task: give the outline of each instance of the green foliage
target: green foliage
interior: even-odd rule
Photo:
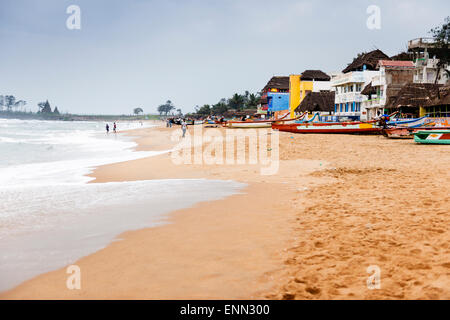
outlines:
[[[447,17],[442,25],[434,28],[430,30],[430,34],[431,33],[435,42],[436,48],[440,50],[438,55],[439,61],[437,65],[438,68],[445,68],[445,72],[450,76],[450,73],[445,67],[450,64],[450,50],[449,46],[450,34],[450,17]],[[437,73],[435,83],[437,83],[439,73]]]
[[[198,115],[207,116],[211,115],[211,109],[210,105],[205,105],[200,108],[196,107],[196,112]]]
[[[445,47],[448,48],[448,46],[450,38],[450,17],[447,17],[443,25],[436,27],[430,30],[431,35],[432,34],[433,38],[437,44],[441,47]]]
[[[176,109],[176,108],[169,99],[166,103],[159,106],[158,109],[157,109],[160,114],[161,115],[165,114],[167,116],[171,111]]]
[[[240,94],[236,93],[228,99],[223,98],[217,103],[213,105],[205,105],[201,107],[196,106],[195,111],[195,115],[199,116],[220,115],[224,114],[231,109],[235,110],[240,111],[247,109],[256,109],[259,103],[260,98],[259,94],[250,93],[250,92],[246,90],[244,94]]]
[[[48,101],[48,99],[46,102],[42,102],[38,103],[38,107],[40,108],[40,113],[52,113],[52,110],[50,105]]]
[[[139,115],[139,114],[143,113],[143,109],[139,107],[137,109],[136,107],[133,111],[133,112],[135,115]]]

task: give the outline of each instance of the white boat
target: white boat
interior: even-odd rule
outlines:
[[[429,118],[426,116],[423,117],[415,119],[394,119],[388,122],[388,125],[393,126],[407,128],[411,128],[420,127],[424,126],[426,121]]]

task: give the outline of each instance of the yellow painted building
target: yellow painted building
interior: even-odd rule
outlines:
[[[290,99],[289,103],[290,107],[290,115],[291,119],[295,119],[295,110],[303,100],[309,92],[312,92],[314,88],[314,81],[301,81],[301,75],[290,75],[289,84],[290,82]]]

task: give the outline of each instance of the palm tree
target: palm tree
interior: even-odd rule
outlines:
[[[259,103],[260,98],[259,95],[254,94],[250,94],[247,101],[247,105],[246,105],[248,109],[253,109],[257,107]]]
[[[245,98],[242,96],[236,93],[228,100],[229,107],[233,109],[240,110],[242,110],[244,107],[245,102]]]

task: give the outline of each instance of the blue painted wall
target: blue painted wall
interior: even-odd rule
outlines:
[[[267,94],[268,98],[268,111],[274,112],[279,111],[289,110],[289,93],[276,93],[270,92]]]

